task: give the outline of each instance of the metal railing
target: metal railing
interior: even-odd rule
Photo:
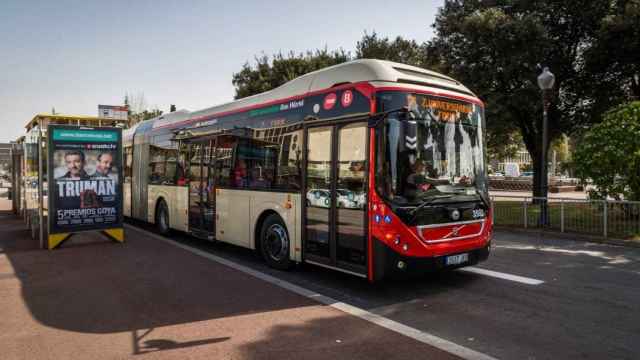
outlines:
[[[528,228],[591,235],[607,238],[626,239],[640,236],[640,201],[634,201],[592,200],[567,198],[549,198],[506,196],[491,196],[494,225],[501,226]],[[547,219],[546,224],[541,214],[546,201]]]

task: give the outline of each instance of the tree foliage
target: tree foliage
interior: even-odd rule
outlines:
[[[390,38],[366,33],[356,45],[355,58],[369,58],[384,59],[432,69],[454,77],[475,92],[486,104],[488,147],[490,154],[501,157],[513,153],[513,143],[521,138],[532,157],[535,171],[534,182],[539,185],[541,178],[538,172],[542,159],[542,99],[536,80],[541,70],[539,65],[548,66],[556,76],[556,84],[549,113],[549,145],[564,135],[579,136],[591,126],[601,121],[603,112],[615,106],[640,97],[640,0],[578,0],[445,0],[433,26],[436,34],[433,39],[423,44],[401,37]],[[236,89],[236,99],[270,90],[300,75],[350,60],[352,56],[342,50],[330,51],[326,49],[306,53],[257,57],[253,65],[245,63],[240,72],[233,75],[233,83]]]
[[[365,58],[387,60],[417,66],[423,66],[425,59],[425,49],[424,45],[420,45],[414,40],[408,40],[398,36],[392,41],[388,37],[380,38],[376,32],[369,34],[365,32],[361,40],[356,43],[356,57],[360,59]]]
[[[270,90],[304,74],[330,66],[342,63],[353,59],[351,54],[342,50],[330,51],[325,49],[323,50],[309,51],[303,54],[290,53],[286,56],[281,53],[271,56],[264,55],[255,58],[255,64],[245,63],[240,71],[234,74],[232,82],[236,90],[235,98],[238,99]],[[419,66],[423,65],[425,47],[414,40],[408,40],[399,36],[392,40],[386,37],[382,38],[374,31],[372,34],[365,33],[360,41],[356,45],[356,58],[371,58],[394,61]]]
[[[300,54],[290,53],[286,56],[280,53],[271,57],[264,55],[255,59],[255,66],[246,62],[238,73],[234,73],[232,82],[235,87],[235,99],[238,99],[257,94],[273,89],[295,78],[310,72],[348,61],[351,57],[350,54],[342,50],[331,51],[325,50],[308,51],[306,54]]]
[[[603,95],[589,79],[599,78],[611,88],[622,88],[609,74],[610,70],[602,64],[588,67],[591,58],[606,50],[598,45],[610,28],[605,21],[619,11],[612,0],[592,0],[587,7],[582,0],[548,0],[540,1],[506,0],[483,1],[475,0],[448,0],[438,15],[434,27],[437,35],[427,46],[428,64],[433,64],[468,86],[484,100],[487,106],[488,130],[490,147],[504,143],[505,137],[515,131],[519,131],[537,169],[542,159],[542,101],[536,79],[540,71],[538,64],[549,67],[556,76],[555,96],[549,112],[549,135],[551,141],[563,134],[570,134],[581,131],[599,120],[602,110],[629,99],[623,91],[610,91]],[[538,183],[541,179],[537,171],[533,181]],[[638,54],[629,55],[638,62]]]
[[[574,154],[577,174],[584,180],[591,179],[597,188],[591,192],[593,197],[600,198],[612,197],[618,200],[622,199],[640,201],[640,101],[636,101],[618,107],[605,114],[603,122],[592,127],[583,137]]]
[[[149,107],[143,92],[139,92],[136,94],[130,94],[127,92],[124,99],[124,105],[128,107],[128,116],[130,125],[132,125],[142,121],[148,120],[162,115],[163,111],[157,108],[158,107],[150,108]]]
[[[590,84],[591,98],[604,98],[599,103],[605,106],[609,97],[614,99],[624,97],[640,99],[640,0],[620,0],[612,2],[610,10],[602,19],[592,46],[585,51],[585,71],[590,76],[587,80]]]

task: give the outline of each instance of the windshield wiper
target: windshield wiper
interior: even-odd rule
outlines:
[[[369,118],[373,121],[369,123],[369,127],[377,127],[380,121],[384,121],[388,116],[394,113],[406,114],[414,119],[415,118],[415,114],[409,110],[408,106],[402,106],[404,107],[396,108],[391,110],[375,113]]]
[[[433,195],[435,196],[431,197],[420,204],[413,209],[409,211],[409,215],[413,216],[412,217],[412,221],[415,220],[416,213],[421,209],[431,204],[436,200],[442,199],[449,198],[453,197],[453,195]]]
[[[477,195],[488,210],[490,207],[490,205],[489,200],[487,200],[481,191],[474,187],[475,188],[473,188],[475,192],[474,195]],[[465,189],[454,189],[455,193],[458,194],[464,194],[468,188],[463,188]]]

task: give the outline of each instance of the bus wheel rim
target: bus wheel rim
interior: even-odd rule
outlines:
[[[276,261],[280,261],[284,259],[287,255],[287,251],[289,244],[288,238],[285,230],[283,226],[279,224],[273,224],[268,228],[266,236],[266,249],[269,257]]]

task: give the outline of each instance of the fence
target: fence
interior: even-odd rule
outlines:
[[[563,232],[578,233],[609,238],[626,239],[640,236],[640,202],[628,201],[592,200],[585,200],[565,198],[551,198],[496,196],[491,196],[495,225],[500,226],[527,228],[535,228]],[[541,216],[545,200],[547,208],[547,220],[545,225]]]

